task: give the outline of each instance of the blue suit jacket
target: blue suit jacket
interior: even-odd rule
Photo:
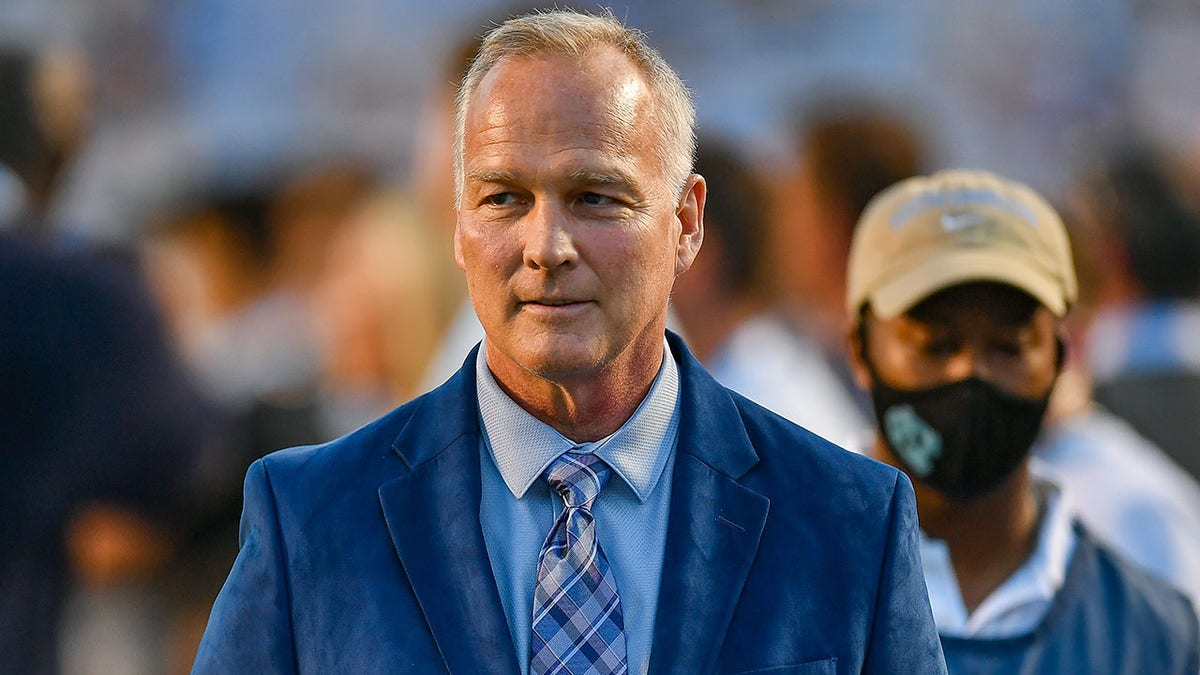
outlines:
[[[256,462],[247,473],[240,553],[214,607],[197,658],[194,673],[517,673],[526,656],[515,653],[480,526],[480,440],[472,352],[466,366],[441,387],[356,432],[327,444],[281,451]],[[770,673],[945,673],[945,666],[927,598],[917,548],[917,521],[911,484],[897,470],[842,450],[718,385],[673,334],[669,343],[680,366],[682,413],[662,579],[651,657],[650,673],[735,673],[770,669]]]

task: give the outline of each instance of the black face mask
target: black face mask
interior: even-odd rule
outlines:
[[[951,497],[967,499],[986,493],[1012,474],[1027,456],[1040,428],[1048,404],[1050,393],[1039,399],[1028,399],[1010,394],[977,377],[918,391],[896,389],[883,383],[872,368],[873,387],[872,396],[878,425],[888,446],[914,478]]]

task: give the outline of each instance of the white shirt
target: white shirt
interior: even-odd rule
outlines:
[[[705,364],[710,373],[722,384],[780,415],[839,445],[846,445],[870,424],[821,353],[795,334],[776,315],[760,314],[741,323],[726,339]]]
[[[26,193],[23,183],[16,173],[3,164],[0,164],[0,229],[11,223],[24,211],[26,204]]]
[[[920,551],[931,606],[939,634],[952,637],[975,638],[1008,638],[1030,633],[1040,624],[1066,580],[1067,568],[1079,538],[1072,525],[1071,509],[1062,492],[1047,480],[1035,478],[1035,485],[1042,507],[1036,546],[1028,559],[972,612],[967,611],[945,542],[921,536]]]
[[[470,299],[466,298],[460,305],[435,352],[426,366],[420,391],[430,391],[440,385],[459,370],[471,349],[484,338],[484,332]]]
[[[1070,495],[1074,513],[1093,536],[1127,559],[1172,583],[1190,597],[1194,607],[1200,608],[1200,485],[1162,452],[1121,419],[1096,406],[1046,428],[1034,449],[1035,469],[1052,480]]]

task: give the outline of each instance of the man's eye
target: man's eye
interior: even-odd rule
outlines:
[[[926,344],[926,349],[927,353],[938,356],[950,356],[958,352],[959,346],[955,341],[948,339],[935,339]]]
[[[1023,347],[1021,343],[1013,341],[1006,341],[995,344],[993,348],[998,354],[1009,357],[1021,356],[1023,352]]]
[[[516,203],[516,197],[511,193],[506,192],[487,196],[484,200],[485,203],[492,206],[501,206],[510,205]]]
[[[591,206],[604,206],[609,205],[615,202],[613,198],[600,194],[592,192],[586,192],[581,194],[580,199],[584,204]]]

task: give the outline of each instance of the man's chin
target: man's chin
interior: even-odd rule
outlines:
[[[594,375],[599,367],[599,359],[593,354],[584,350],[574,351],[558,349],[547,352],[535,352],[527,355],[522,366],[529,372],[543,379],[556,382],[563,382],[582,377]]]

